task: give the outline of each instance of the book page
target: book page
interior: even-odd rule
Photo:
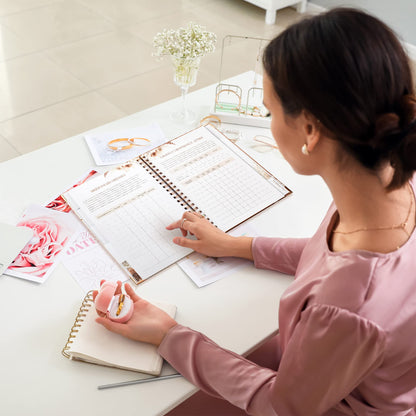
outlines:
[[[132,162],[92,178],[88,181],[64,194],[65,198],[75,212],[83,221],[100,242],[124,269],[137,282],[147,278],[188,254],[191,250],[175,245],[172,241],[175,234],[180,235],[179,231],[172,232],[165,229],[167,225],[181,217],[186,207],[177,201],[164,186],[159,183],[139,162]]]
[[[196,211],[201,211],[216,225],[221,229],[227,231],[279,200],[289,193],[288,189],[221,134],[205,127],[200,127],[167,143],[151,152],[146,153],[144,157],[164,175],[193,203]]]

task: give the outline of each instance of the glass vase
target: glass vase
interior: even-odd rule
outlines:
[[[172,60],[174,68],[174,83],[180,87],[182,100],[180,108],[172,113],[171,114],[172,119],[179,122],[191,123],[195,121],[197,115],[192,110],[188,108],[187,101],[187,96],[189,88],[195,85],[198,71],[200,64],[200,57],[194,58],[179,58],[172,56]]]

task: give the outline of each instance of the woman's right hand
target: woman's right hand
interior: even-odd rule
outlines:
[[[234,237],[227,234],[216,227],[200,214],[193,212],[187,211],[183,214],[182,218],[167,226],[167,230],[181,229],[183,237],[175,237],[173,240],[174,243],[181,246],[190,248],[199,253],[212,257],[223,257],[230,256],[247,258],[252,260],[251,246],[252,238],[248,237]],[[196,239],[187,238],[188,233],[196,237]]]

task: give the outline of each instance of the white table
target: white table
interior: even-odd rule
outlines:
[[[63,266],[59,265],[45,283],[41,285],[3,275],[0,279],[1,300],[0,305],[1,327],[0,354],[0,414],[9,416],[30,414],[43,416],[104,415],[162,415],[196,391],[194,386],[182,378],[99,391],[97,385],[136,379],[136,373],[67,360],[60,354],[84,294],[79,286]],[[205,288],[198,289],[178,267],[174,265],[138,286],[137,291],[142,296],[174,303],[178,306],[177,320],[181,323],[203,332],[223,346],[239,353],[246,353],[277,331],[279,297],[291,281],[290,277],[267,271],[254,269],[251,265]],[[16,222],[24,209],[31,202],[43,204],[61,192],[94,165],[81,134],[1,164],[0,169],[0,221]],[[330,195],[318,177],[300,177],[293,172],[277,151],[259,152],[252,148],[252,137],[257,133],[270,134],[268,130],[248,127],[242,129],[245,136],[238,143],[295,192],[291,196],[255,218],[252,223],[265,235],[295,236],[310,236],[317,226],[329,204]],[[179,98],[97,128],[101,131],[145,125],[152,121],[158,123],[168,137],[174,137],[192,127],[177,125],[169,121],[168,114],[179,102]],[[215,85],[190,93],[189,101],[201,116],[207,115],[215,93]]]

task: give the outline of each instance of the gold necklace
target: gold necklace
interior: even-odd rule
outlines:
[[[399,224],[394,226],[390,226],[371,228],[364,227],[351,231],[340,231],[335,229],[331,232],[344,235],[347,235],[359,232],[368,231],[388,231],[392,230],[401,229],[406,233],[407,237],[410,237],[410,235],[406,229],[406,227],[408,223],[413,206],[413,200],[414,200],[410,186],[411,185],[408,185],[408,189],[410,198],[410,204],[408,212],[406,218],[403,222]]]

